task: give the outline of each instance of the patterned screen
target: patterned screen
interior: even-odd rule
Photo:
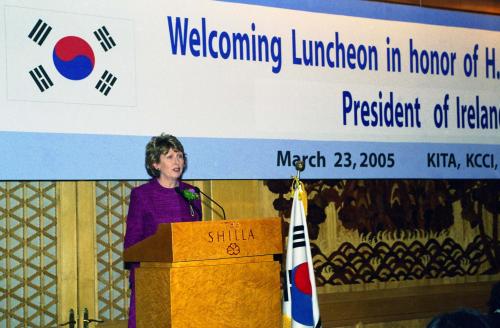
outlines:
[[[56,275],[57,265],[56,186],[55,182],[0,182],[0,327],[55,327],[57,323],[57,279]]]
[[[123,265],[122,255],[123,249],[123,238],[125,231],[125,221],[128,209],[129,197],[132,188],[143,182],[105,181],[96,181],[96,224],[97,260],[98,282],[98,304],[99,318],[107,320],[123,320],[127,318],[128,302],[128,280]]]

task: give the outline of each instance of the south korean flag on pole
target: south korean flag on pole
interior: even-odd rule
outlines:
[[[9,100],[31,101],[35,103],[48,102],[71,104],[88,104],[132,107],[136,105],[134,27],[133,22],[126,19],[54,11],[13,6],[5,6],[6,26],[7,86],[7,96]]]
[[[294,184],[294,193],[287,244],[285,284],[283,299],[283,327],[302,328],[302,327],[315,328],[321,328],[321,322],[315,280],[314,272],[307,227],[305,208],[304,203],[307,204],[307,196],[303,184],[295,177]]]

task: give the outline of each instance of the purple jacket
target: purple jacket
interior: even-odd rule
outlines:
[[[158,224],[165,223],[191,221],[201,220],[201,201],[198,199],[191,202],[192,211],[189,202],[185,199],[173,188],[168,188],[162,187],[156,179],[152,179],[147,183],[133,189],[131,193],[129,209],[126,224],[126,232],[124,242],[124,248],[127,248],[152,235],[156,232]],[[181,181],[179,183],[179,190],[192,189],[194,187]]]

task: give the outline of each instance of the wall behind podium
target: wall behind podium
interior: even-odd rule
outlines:
[[[332,181],[305,181],[309,194],[309,220],[317,281],[325,326],[349,326],[359,322],[386,327],[404,323],[406,327],[419,327],[435,313],[460,305],[471,305],[484,310],[489,284],[499,279],[498,268],[493,268],[481,238],[485,236],[490,244],[494,261],[498,261],[498,213],[492,212],[484,202],[474,202],[473,206],[482,222],[474,222],[462,211],[467,210],[468,197],[465,193],[456,198],[450,198],[452,181],[395,180],[391,181],[355,180],[336,180]],[[86,182],[1,182],[0,204],[2,209],[2,240],[9,245],[1,259],[7,264],[1,268],[4,277],[22,277],[26,274],[33,278],[30,285],[37,289],[37,276],[45,282],[28,301],[35,310],[33,317],[48,323],[61,322],[66,314],[57,311],[60,301],[74,293],[60,271],[69,272],[68,265],[61,257],[64,253],[64,230],[70,220],[75,222],[79,243],[88,245],[80,251],[80,281],[75,282],[75,291],[80,285],[89,293],[85,305],[101,318],[107,320],[126,320],[128,301],[128,285],[121,255],[130,190],[145,181],[90,181]],[[233,180],[211,181],[191,181],[224,205],[228,218],[283,217],[287,222],[291,195],[287,192],[290,181]],[[423,215],[414,222],[422,222],[422,227],[392,225],[398,205],[406,206],[408,201],[401,198],[398,188],[407,188],[406,194],[420,198],[415,210]],[[10,300],[13,296],[24,299],[24,283],[11,278],[9,287],[12,293],[2,296],[7,305],[2,322],[13,322],[22,309]],[[220,220],[221,216],[219,209],[203,204],[205,220]],[[22,240],[27,237],[28,258],[22,256],[23,243],[14,246]],[[433,298],[441,301],[419,304],[432,292]],[[497,194],[500,189],[497,181],[488,181]],[[28,268],[14,265],[12,261],[28,263]],[[370,302],[387,305],[375,310]],[[425,264],[433,265],[433,270],[424,270]],[[444,265],[435,266],[442,258]],[[378,218],[374,217],[376,211],[381,211]]]

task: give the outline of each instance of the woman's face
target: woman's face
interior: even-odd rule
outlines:
[[[183,153],[174,149],[170,149],[166,154],[162,154],[158,163],[154,163],[153,165],[156,169],[160,171],[160,179],[167,182],[176,182],[181,176],[183,172],[185,162]]]

